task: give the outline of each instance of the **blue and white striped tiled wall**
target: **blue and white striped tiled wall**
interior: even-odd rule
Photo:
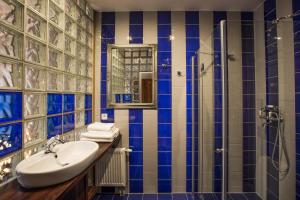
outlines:
[[[123,129],[126,138],[123,138],[125,144],[128,139],[129,146],[135,151],[130,155],[129,168],[129,192],[134,193],[141,193],[149,190],[149,185],[144,185],[152,178],[147,177],[148,173],[143,172],[145,169],[144,162],[149,163],[149,156],[157,157],[156,163],[152,164],[156,166],[157,179],[156,177],[155,189],[150,192],[183,192],[192,190],[192,139],[191,135],[192,131],[192,112],[191,108],[192,104],[191,75],[191,58],[200,46],[201,12],[189,12],[179,13],[167,11],[154,12],[158,21],[145,21],[144,17],[147,12],[140,12],[118,13],[106,12],[102,13],[101,62],[101,113],[108,113],[109,121],[118,121]],[[150,26],[156,26],[158,30],[153,32],[155,40],[158,45],[157,73],[157,99],[158,103],[157,112],[157,121],[155,125],[158,129],[153,131],[153,136],[157,142],[157,149],[145,152],[145,148],[144,133],[149,134],[149,130],[145,130],[144,127],[150,127],[144,119],[147,114],[147,110],[135,109],[128,110],[128,120],[123,120],[124,116],[118,116],[114,114],[116,111],[106,108],[106,45],[109,43],[113,44],[118,39],[123,38],[126,34],[116,32],[121,22],[124,29],[128,26],[128,33],[129,43],[142,43],[147,40],[152,30],[145,30],[150,25],[144,23],[154,23]],[[222,144],[222,106],[220,36],[220,32],[218,28],[219,23],[222,19],[226,19],[227,12],[213,12],[214,20],[210,23],[214,23],[214,46],[212,47],[216,55],[214,60],[215,66],[214,82],[215,84],[215,142],[216,148],[220,148]],[[176,130],[172,130],[175,122],[178,126],[177,116],[174,116],[175,111],[174,106],[180,105],[180,102],[173,102],[179,98],[173,96],[174,84],[172,79],[177,78],[175,69],[181,70],[186,73],[184,87],[186,92],[185,103],[185,108],[187,112],[181,114],[186,115],[185,122],[179,122],[185,124],[184,131]],[[221,154],[215,154],[215,174],[213,179],[215,192],[221,192],[221,173],[222,161]],[[194,185],[196,192],[198,188],[198,165],[200,161],[198,159],[198,138],[194,140],[195,145],[194,171],[195,181]],[[198,90],[197,86],[198,78],[197,73],[195,73],[195,111],[194,120],[198,123]],[[255,182],[255,175],[249,170],[244,178],[245,191],[250,191],[248,181]],[[175,169],[172,165],[177,158],[182,159],[180,165],[185,171],[184,175],[180,173],[177,165]],[[186,152],[173,155],[184,142]],[[178,180],[186,180],[185,187],[183,190],[176,185]],[[175,46],[177,40],[184,40],[180,42],[185,44],[186,48],[182,49]],[[178,58],[185,57],[185,66],[177,66]],[[169,39],[172,34],[179,34],[180,37],[175,37],[175,42]],[[195,133],[198,134],[199,125],[195,122]],[[243,58],[253,64],[251,56]],[[244,166],[249,165],[248,159],[244,159]],[[120,20],[115,16],[126,16],[127,14],[129,18],[123,17]],[[179,138],[186,138],[178,143],[174,143]],[[183,52],[183,55],[177,55],[173,52]],[[175,20],[184,20],[183,25]],[[250,81],[248,76],[245,76],[245,81]],[[245,64],[245,70],[246,72],[249,66]],[[245,34],[244,39],[251,39]],[[243,17],[252,15],[247,13]],[[245,24],[242,28],[248,29]],[[245,138],[247,145],[249,141]],[[125,134],[128,129],[128,136]],[[245,48],[244,51],[251,50]],[[182,179],[177,178],[182,175]],[[244,153],[247,154],[247,148]],[[244,93],[247,94],[246,88]],[[127,113],[123,111],[119,113]]]
[[[158,78],[157,85],[158,119],[158,133],[157,137],[158,143],[158,147],[157,151],[158,157],[158,168],[157,175],[158,173],[157,192],[172,192],[172,75],[172,57],[170,35],[172,34],[171,27],[171,12],[165,11],[167,12],[157,12],[157,33],[158,47],[157,58]]]
[[[198,136],[198,79],[198,75],[197,66],[195,66],[194,71],[194,77],[195,75],[194,84],[194,109],[195,107],[194,114],[194,119],[192,115],[193,113],[192,100],[193,96],[192,85],[192,57],[197,58],[197,52],[200,47],[199,18],[199,12],[185,12],[185,20],[186,42],[186,102],[186,120],[187,118],[186,133],[187,137],[186,142],[186,191],[191,193],[192,189],[192,158],[192,125],[194,121],[194,135]],[[194,188],[198,189],[197,185],[198,175],[198,151],[196,151],[198,148],[198,140],[195,136],[194,147],[195,152],[194,159],[194,176],[195,180],[194,184]],[[197,64],[197,60],[195,60],[194,63]]]
[[[279,106],[278,83],[278,57],[277,38],[276,40],[277,32],[277,28],[272,25],[271,22],[276,19],[276,0],[268,0],[264,2],[264,10],[265,32],[265,44],[266,66],[266,104],[269,105]],[[271,158],[272,154],[273,147],[276,145],[276,152],[279,148],[278,142],[275,144],[275,139],[276,133],[276,128],[268,127],[266,128],[267,132],[267,199],[278,199],[279,195],[279,175],[276,169],[273,167]],[[276,158],[278,164],[278,155]]]
[[[105,13],[102,13],[102,18],[101,31],[102,29],[101,36],[101,92],[101,113],[105,113],[108,115],[107,120],[102,120],[102,122],[114,122],[114,109],[110,108],[107,108],[107,86],[106,82],[107,62],[107,45],[110,44],[114,44],[115,38],[115,13],[113,12],[109,12]]]
[[[227,18],[226,12],[217,11],[214,12],[213,21],[214,28],[213,32],[214,62],[214,119],[215,145],[215,149],[222,148],[222,88],[221,65],[221,46],[220,23],[222,20],[226,20]],[[222,154],[215,152],[214,173],[214,192],[221,192],[222,180]]]
[[[241,27],[242,49],[242,59],[243,93],[243,113],[245,113],[243,119],[243,170],[243,192],[255,192],[256,181],[255,177],[256,163],[256,126],[255,117],[256,113],[255,106],[255,69],[254,46],[254,31],[253,12],[241,12]]]

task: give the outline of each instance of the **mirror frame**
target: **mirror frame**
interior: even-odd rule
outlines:
[[[128,44],[124,45],[112,44],[108,44],[107,47],[107,72],[106,76],[107,86],[107,108],[124,109],[136,108],[151,109],[156,109],[157,107],[157,45],[155,44]],[[112,66],[111,62],[112,56],[112,49],[117,48],[141,48],[144,47],[152,48],[153,55],[152,58],[152,70],[153,68],[152,81],[153,79],[152,88],[153,99],[152,103],[113,103],[112,100],[112,86],[111,82],[112,76],[111,72],[112,70]]]

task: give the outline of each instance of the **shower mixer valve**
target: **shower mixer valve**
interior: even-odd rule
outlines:
[[[259,116],[260,118],[265,120],[266,122],[265,121],[264,125],[268,125],[274,122],[282,121],[283,119],[280,113],[279,107],[277,106],[271,105],[267,105],[263,107],[262,107],[259,112]]]

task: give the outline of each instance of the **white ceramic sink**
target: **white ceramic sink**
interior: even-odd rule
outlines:
[[[57,157],[56,159],[54,153],[45,154],[45,151],[42,151],[20,162],[16,167],[17,178],[19,183],[24,187],[28,188],[32,188],[43,187],[52,185],[60,183],[70,179],[74,177],[83,171],[87,166],[93,162],[96,153],[99,147],[97,143],[88,141],[77,141],[73,142],[69,142],[55,146],[54,150],[56,153]]]

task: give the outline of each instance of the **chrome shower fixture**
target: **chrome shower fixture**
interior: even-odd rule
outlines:
[[[259,117],[264,120],[263,127],[271,127],[276,129],[275,138],[274,144],[278,144],[279,148],[279,158],[276,158],[276,146],[278,145],[274,145],[272,150],[271,159],[273,167],[279,172],[281,176],[281,180],[286,177],[289,171],[290,167],[290,162],[288,153],[285,140],[284,131],[284,121],[283,116],[278,106],[271,105],[267,105],[263,107],[262,107],[259,112]],[[285,164],[283,167],[281,163],[282,159],[285,159]]]
[[[261,119],[265,119],[265,121],[264,126],[272,124],[274,122],[278,122],[278,121],[282,122],[283,120],[283,118],[280,113],[278,106],[271,105],[267,105],[263,107],[262,107],[259,112],[259,116]]]

